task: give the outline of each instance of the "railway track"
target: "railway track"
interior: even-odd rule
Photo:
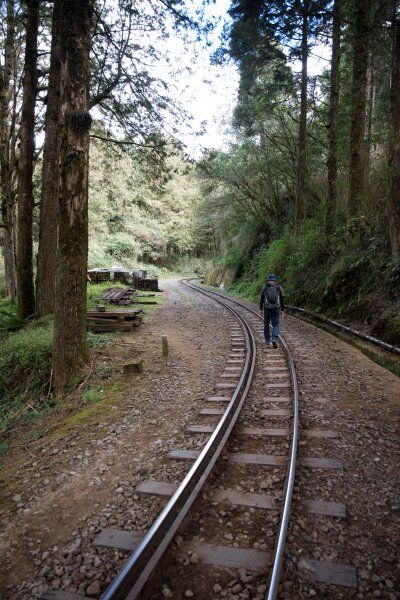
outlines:
[[[290,559],[282,566],[294,481],[298,430],[297,402],[298,392],[294,364],[286,342],[281,338],[278,350],[266,350],[261,340],[263,325],[257,313],[245,305],[211,292],[201,291],[223,305],[230,325],[231,351],[225,369],[215,387],[215,393],[207,397],[206,406],[199,411],[199,422],[188,426],[188,435],[210,435],[201,452],[172,450],[167,457],[175,461],[190,461],[191,466],[181,484],[173,485],[160,481],[146,481],[136,488],[136,493],[167,498],[164,508],[147,533],[108,529],[102,531],[95,541],[95,545],[132,552],[120,572],[101,597],[103,600],[174,598],[193,597],[207,599],[218,598],[219,591],[228,585],[232,598],[272,599],[287,588],[278,585],[283,575],[291,574]],[[304,557],[301,566],[317,581],[336,586],[356,587],[355,569],[350,564],[316,560]],[[307,514],[343,518],[346,510],[341,503],[302,498],[297,489],[297,509]],[[303,455],[298,469],[320,471],[343,468],[341,460]],[[330,430],[310,428],[302,431],[302,439],[328,441],[338,435]],[[44,599],[74,600],[83,597],[63,592],[47,592]],[[311,412],[311,418],[328,417],[328,412],[324,409]]]
[[[207,398],[207,406],[199,411],[200,422],[188,427],[188,435],[210,434],[202,452],[184,451],[170,451],[169,458],[173,460],[188,460],[194,462],[179,487],[153,481],[144,482],[137,488],[136,493],[171,496],[156,521],[146,534],[105,529],[95,540],[95,544],[133,551],[121,571],[102,596],[104,600],[122,598],[153,597],[146,583],[195,502],[196,510],[204,511],[199,521],[216,520],[211,529],[213,535],[209,541],[193,542],[197,537],[201,540],[205,537],[191,534],[192,542],[183,542],[179,552],[187,557],[177,563],[178,567],[186,569],[185,561],[196,566],[198,561],[226,571],[228,578],[232,579],[232,569],[241,569],[242,579],[253,580],[257,574],[262,595],[267,587],[267,577],[271,578],[269,598],[276,597],[294,479],[297,432],[297,418],[291,419],[292,413],[288,408],[281,409],[290,400],[292,389],[297,400],[295,370],[286,345],[282,339],[280,349],[270,355],[268,367],[269,408],[261,410],[261,425],[267,415],[286,421],[285,427],[271,428],[237,425],[239,416],[244,423],[254,424],[254,412],[260,412],[253,407],[249,416],[243,408],[253,381],[257,360],[257,346],[255,334],[259,340],[262,335],[262,323],[256,313],[246,319],[241,315],[249,310],[242,307],[232,307],[233,303],[203,290],[205,294],[223,305],[229,321],[231,334],[231,350],[225,370],[215,388],[215,393]],[[230,475],[224,474],[226,479],[237,483],[239,476],[241,485],[228,489],[203,492],[210,487],[206,480],[219,459],[216,470],[232,470]],[[236,542],[229,544],[236,535],[229,520],[225,532],[221,522],[233,511],[244,513],[245,533],[241,534],[246,543],[241,549]],[[246,439],[240,452],[227,450],[225,446],[236,423],[236,445],[240,435]],[[269,512],[268,541],[259,535],[259,524],[264,512]],[[272,454],[262,454],[256,451],[259,438],[270,440],[269,447],[276,451]],[[273,493],[254,493],[258,480],[264,488],[273,487]],[[64,598],[63,592],[49,592],[43,598]],[[271,480],[265,481],[265,466],[274,468]],[[289,420],[294,424],[294,432],[288,430]],[[217,573],[215,586],[223,577]],[[209,590],[204,592],[203,598],[211,597]],[[282,501],[284,505],[281,520],[279,516]],[[209,494],[213,506],[210,517]],[[277,529],[281,534],[274,545]],[[281,451],[276,455],[277,439]],[[197,588],[200,582],[189,584]],[[171,544],[176,555],[176,544]],[[193,289],[194,284],[185,283]],[[179,583],[179,574],[174,580]],[[235,519],[242,520],[239,514]]]

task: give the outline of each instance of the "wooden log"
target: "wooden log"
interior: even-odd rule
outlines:
[[[91,323],[108,324],[117,324],[119,319],[110,317],[108,318],[101,318],[97,316],[98,317],[87,317],[87,322],[91,324]]]
[[[89,326],[90,329],[95,332],[105,332],[120,331],[124,331],[124,332],[133,330],[133,325],[128,323],[126,324],[122,324],[114,323],[116,324],[106,323],[91,323]]]
[[[87,310],[87,317],[90,318],[94,317],[105,318],[117,318],[120,316],[124,317],[127,321],[127,319],[135,318],[135,317],[143,312],[143,309],[130,309],[129,310],[123,309],[113,309],[109,310],[105,313],[100,311],[92,310]]]

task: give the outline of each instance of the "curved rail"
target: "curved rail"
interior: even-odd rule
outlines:
[[[286,539],[289,521],[294,484],[297,453],[298,439],[299,412],[298,399],[298,386],[294,362],[286,342],[280,335],[279,337],[285,352],[288,360],[293,393],[293,416],[289,466],[288,471],[285,498],[280,524],[280,528],[275,551],[274,564],[272,570],[267,598],[267,600],[275,600],[277,596]]]
[[[308,310],[299,307],[291,306],[287,306],[288,309],[292,311],[299,312],[331,325],[337,328],[366,341],[370,342],[383,348],[389,351],[400,355],[400,348],[393,345],[387,343],[379,339],[372,336],[369,336],[358,331],[350,328],[336,321],[327,318],[323,316]]]
[[[277,596],[288,526],[294,485],[298,440],[299,411],[298,394],[298,386],[294,362],[287,343],[280,334],[279,339],[285,352],[288,361],[293,393],[293,411],[292,430],[288,471],[286,482],[284,506],[281,515],[280,526],[274,553],[274,560],[270,580],[270,584],[265,600],[275,600]],[[242,302],[232,299],[221,293],[212,291],[211,294],[224,298],[244,308],[252,313],[258,318],[263,320],[263,318],[259,313]],[[197,286],[192,286],[201,291]]]
[[[102,596],[102,600],[133,600],[137,598],[168,545],[172,540],[176,532],[196,498],[219,456],[238,417],[249,390],[255,366],[256,351],[254,337],[246,322],[236,311],[221,300],[213,298],[236,316],[241,324],[244,333],[246,345],[246,357],[242,373],[234,394],[216,428],[197,459],[172,497],[151,527],[138,547],[131,555],[117,576]],[[196,289],[208,297],[212,295],[202,290]],[[190,287],[195,287],[185,282]]]

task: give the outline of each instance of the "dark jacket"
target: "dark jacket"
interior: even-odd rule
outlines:
[[[280,306],[280,310],[283,311],[284,309],[284,304],[283,291],[282,287],[278,284],[274,284],[277,286],[279,295]],[[261,290],[260,305],[260,310],[262,310],[264,306],[265,298],[265,291],[266,287],[270,285],[275,285],[273,284],[266,283]]]

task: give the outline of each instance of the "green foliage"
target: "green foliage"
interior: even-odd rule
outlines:
[[[10,389],[15,391],[18,387],[24,391],[42,386],[48,381],[50,374],[50,367],[52,336],[52,324],[51,319],[47,317],[33,322],[24,328],[10,336],[5,340],[0,349],[0,395],[7,394]]]
[[[161,186],[154,186],[138,154],[123,152],[119,149],[95,140],[91,146],[89,204],[89,267],[109,267],[116,264],[126,267],[141,267],[144,263],[159,266],[167,265],[180,255],[193,253],[198,245],[198,236],[195,216],[199,199],[199,185],[194,173],[192,165],[186,161],[182,153],[175,150],[169,151],[166,161],[170,176]]]
[[[87,339],[89,348],[101,348],[107,345],[116,340],[116,334],[111,332],[112,333],[104,333],[100,334],[89,331],[87,333]]]
[[[204,257],[198,257],[182,256],[173,261],[171,265],[172,272],[179,275],[192,276],[204,276],[204,274],[210,267],[212,262],[210,258]]]
[[[2,297],[4,298],[0,298],[0,339],[6,336],[11,332],[19,329],[23,326],[25,322],[18,317],[17,311],[17,307],[16,303],[8,298]]]
[[[111,259],[118,262],[135,261],[137,258],[140,251],[140,245],[133,237],[125,233],[118,233],[108,239],[105,249],[106,254],[110,256]]]
[[[0,299],[3,299],[5,296],[5,284],[4,265],[4,259],[3,261],[1,256],[0,259]]]
[[[82,396],[84,403],[92,404],[96,403],[102,399],[103,395],[103,390],[101,389],[94,388],[90,388],[83,393]]]
[[[0,431],[5,430],[18,423],[30,424],[38,418],[50,414],[54,409],[53,403],[46,398],[50,381],[51,365],[53,322],[52,317],[46,317],[28,323],[19,321],[16,316],[16,307],[10,300],[2,299],[0,303],[0,329],[3,339],[0,348]],[[115,340],[115,333],[96,334],[88,332],[88,343],[90,348],[100,348]],[[88,299],[88,306],[94,307],[99,301],[99,297],[104,289],[110,285],[109,283],[94,285],[89,285]],[[14,330],[17,324],[18,330]]]
[[[256,253],[248,260],[243,276],[229,289],[254,301],[258,301],[260,289],[268,272],[275,272],[284,289],[286,303],[316,310],[335,317],[371,323],[375,334],[393,344],[398,344],[400,333],[400,306],[396,297],[400,278],[400,261],[390,258],[384,237],[376,231],[374,235],[368,230],[359,228],[350,233],[339,218],[330,234],[324,233],[324,216],[321,211],[311,219],[304,221],[297,236],[293,235],[288,227],[284,235]]]
[[[47,404],[44,397],[50,376],[52,337],[52,322],[50,318],[43,318],[28,325],[11,335],[1,344],[0,352],[0,428],[4,429],[21,416],[32,413],[31,417],[46,408]]]

